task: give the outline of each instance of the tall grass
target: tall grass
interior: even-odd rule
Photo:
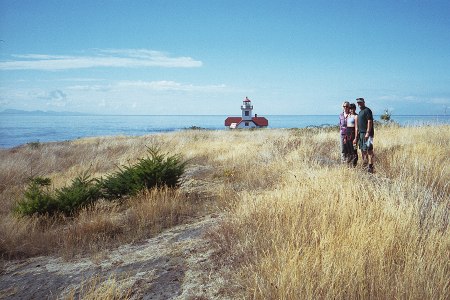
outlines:
[[[51,216],[36,216],[19,218],[13,213],[13,209],[20,202],[27,190],[27,185],[30,176],[39,176],[51,178],[52,189],[62,189],[69,184],[77,174],[88,172],[99,177],[117,170],[117,166],[124,163],[131,164],[142,162],[147,153],[149,147],[156,145],[157,137],[132,138],[100,138],[81,140],[70,142],[41,144],[37,147],[26,146],[0,151],[0,178],[3,184],[0,194],[0,257],[5,258],[24,257],[54,253],[69,257],[79,254],[96,252],[114,246],[148,237],[163,229],[184,221],[187,217],[197,214],[196,208],[202,207],[197,198],[190,198],[181,191],[163,188],[158,188],[134,195],[127,201],[120,200],[111,202],[101,201],[67,217],[62,214]],[[36,161],[30,163],[29,155],[33,155]],[[146,215],[148,220],[139,216]]]
[[[285,171],[278,184],[259,193],[252,191],[238,192],[225,224],[213,237],[222,250],[222,257],[227,263],[235,266],[235,282],[239,282],[238,289],[246,298],[259,299],[398,299],[447,299],[449,292],[450,266],[449,262],[450,236],[448,228],[450,167],[447,148],[450,144],[450,131],[446,128],[423,127],[419,128],[381,128],[377,134],[380,141],[375,144],[377,174],[372,176],[361,170],[331,164],[327,165],[319,162],[338,157],[319,151],[313,154],[309,148],[298,147],[277,162]],[[333,138],[328,132],[310,136],[310,145],[327,149],[326,140]]]
[[[0,151],[0,219],[1,255],[12,257],[51,253],[56,248],[69,257],[78,253],[101,250],[119,244],[141,239],[205,211],[205,207],[222,212],[225,216],[219,227],[210,233],[211,245],[216,246],[219,269],[230,279],[226,288],[232,298],[273,299],[352,299],[356,298],[395,299],[446,299],[449,293],[450,264],[449,201],[450,164],[449,160],[450,126],[407,127],[385,126],[376,128],[375,147],[375,174],[368,174],[362,167],[352,168],[339,164],[338,132],[327,129],[310,129],[235,131],[215,131],[191,130],[175,133],[138,137],[93,138],[64,143],[52,143]],[[153,145],[168,153],[174,149],[190,162],[182,188],[178,190],[153,190],[144,192],[125,202],[100,202],[71,218],[15,218],[10,211],[25,188],[30,173],[51,178],[55,188],[66,185],[77,174],[90,169],[96,178],[110,172],[118,165],[132,164],[145,154],[146,146]],[[47,241],[48,248],[42,246],[42,240]]]
[[[58,299],[65,300],[83,299],[86,300],[101,300],[124,299],[133,299],[133,292],[131,288],[129,283],[120,279],[121,278],[114,275],[109,278],[104,279],[96,276],[87,280],[83,281],[78,289],[73,288],[64,294],[59,296]]]

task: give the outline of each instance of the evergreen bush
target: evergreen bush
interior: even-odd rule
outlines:
[[[27,189],[24,194],[24,198],[16,204],[15,211],[21,215],[33,215],[35,214],[42,215],[46,214],[51,215],[60,212],[66,215],[70,215],[79,209],[88,205],[99,198],[101,194],[96,180],[91,178],[85,173],[76,177],[69,186],[57,189],[52,193],[49,189],[51,182],[50,178],[46,178],[38,177],[31,179]]]
[[[132,195],[136,193],[141,187],[136,183],[139,181],[134,166],[121,166],[123,167],[118,167],[118,171],[106,176],[107,177],[99,179],[99,184],[102,196],[107,199],[114,199],[123,197],[127,195]]]
[[[36,177],[31,179],[25,192],[23,199],[20,200],[15,207],[16,212],[21,215],[46,214],[50,214],[56,211],[57,204],[55,198],[50,194],[49,187],[51,183],[50,178]]]
[[[392,116],[391,111],[390,113],[388,109],[385,109],[383,114],[380,117],[380,119],[387,123],[391,121],[391,114]]]
[[[22,200],[17,203],[15,210],[19,215],[32,215],[37,214],[42,215],[47,214],[51,215],[59,212],[67,215],[71,215],[83,207],[87,206],[101,198],[112,199],[116,199],[135,194],[144,189],[148,189],[159,186],[175,187],[179,184],[179,180],[184,171],[187,162],[183,162],[179,155],[166,156],[157,149],[152,148],[148,150],[149,155],[145,158],[139,159],[137,163],[133,165],[119,167],[117,171],[103,178],[98,179],[94,179],[86,172],[78,176],[72,181],[71,185],[55,190],[52,193],[49,188],[52,181],[48,178],[36,177],[30,180],[30,182]]]
[[[185,169],[186,163],[182,161],[180,155],[174,155],[168,156],[161,154],[159,150],[155,148],[148,148],[148,155],[146,158],[139,159],[137,163],[133,165],[119,167],[118,171],[100,180],[100,184],[103,196],[108,199],[119,198],[128,195],[134,195],[142,189],[165,185],[169,187],[175,187],[179,184],[179,180]]]
[[[85,207],[97,200],[101,197],[100,188],[98,184],[98,180],[90,178],[87,172],[76,177],[72,182],[70,186],[64,187],[55,191],[55,195],[57,206],[57,210],[67,215],[71,215],[76,211],[83,207]]]

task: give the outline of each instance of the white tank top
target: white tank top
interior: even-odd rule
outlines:
[[[349,115],[347,118],[347,127],[355,127],[355,115]]]

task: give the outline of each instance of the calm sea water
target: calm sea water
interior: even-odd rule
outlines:
[[[194,126],[212,130],[225,130],[224,121],[227,116],[114,116],[110,115],[80,116],[14,115],[1,114],[0,119],[0,148],[9,148],[32,142],[46,142],[71,140],[84,137],[99,136],[126,135],[133,136],[164,132],[178,131]],[[269,120],[269,128],[302,128],[310,126],[333,125],[338,124],[338,117],[334,115],[321,115],[317,116],[305,115],[264,116]],[[392,116],[393,120],[404,126],[418,126],[426,124],[450,124],[450,116]],[[379,121],[379,116],[374,117]]]

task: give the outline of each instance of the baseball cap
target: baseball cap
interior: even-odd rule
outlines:
[[[357,98],[356,101],[358,103],[362,103],[360,102],[364,103],[365,102],[364,98]]]

